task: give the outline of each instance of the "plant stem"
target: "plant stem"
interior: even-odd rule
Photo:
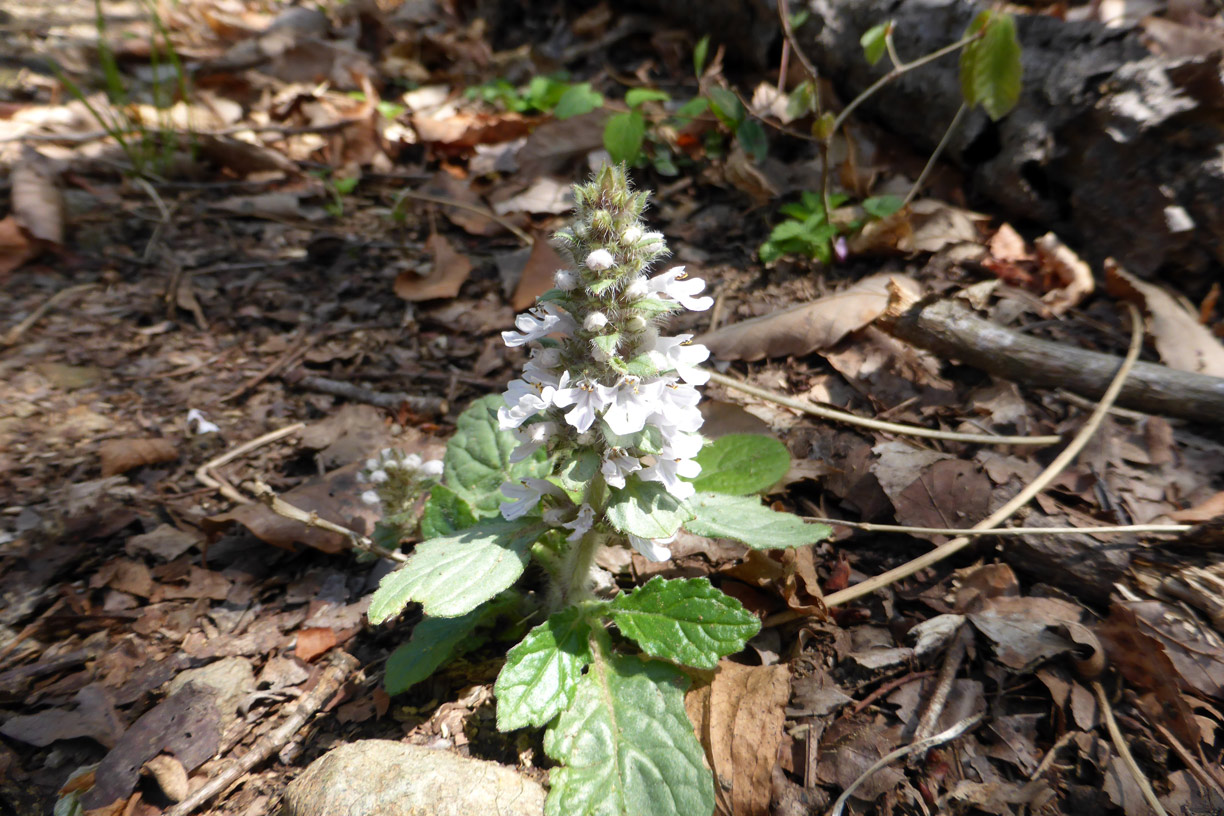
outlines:
[[[939,143],[930,156],[919,176],[905,198],[902,206],[908,206],[914,199],[924,185],[931,171],[949,142],[952,135],[960,123],[968,109],[966,104],[962,103]]]
[[[592,530],[587,533],[564,554],[557,578],[560,584],[560,593],[559,606],[571,606],[593,598],[592,587],[592,575],[595,554],[603,543],[606,534]]]

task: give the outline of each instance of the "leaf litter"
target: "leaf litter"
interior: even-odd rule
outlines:
[[[0,360],[0,765],[52,803],[71,768],[97,761],[91,804],[154,813],[160,792],[196,782],[217,749],[250,749],[286,701],[316,680],[328,650],[346,649],[376,667],[413,623],[390,636],[362,627],[365,597],[389,563],[354,564],[343,536],[234,503],[196,481],[195,470],[247,440],[299,420],[311,425],[301,440],[277,440],[211,471],[239,492],[254,477],[318,516],[369,533],[375,517],[359,500],[355,473],[364,459],[393,444],[406,452],[437,444],[452,432],[455,411],[505,381],[520,362],[491,343],[561,265],[545,239],[565,210],[561,195],[601,148],[604,115],[519,114],[472,101],[462,91],[507,74],[536,70],[526,51],[498,51],[498,39],[476,20],[414,18],[411,5],[333,11],[244,9],[241,5],[183,6],[166,19],[180,53],[195,60],[202,96],[179,101],[193,125],[234,131],[202,135],[167,186],[154,185],[166,210],[112,170],[121,153],[76,141],[0,147],[11,170],[12,214],[0,220],[0,273],[11,323],[34,315],[55,292],[88,280],[99,285],[40,316]],[[1168,518],[1200,525],[1215,550],[1142,534],[990,542],[850,608],[826,608],[824,596],[924,551],[923,535],[839,531],[838,540],[775,554],[697,536],[674,544],[676,560],[604,562],[617,579],[709,575],[768,622],[755,654],[724,662],[689,701],[720,784],[720,813],[769,813],[784,802],[828,802],[882,756],[906,744],[925,715],[942,727],[984,710],[989,724],[871,776],[850,801],[853,812],[911,813],[915,807],[1139,813],[1146,806],[1104,729],[1088,677],[1082,627],[1106,644],[1110,700],[1170,812],[1221,809],[1219,764],[1224,648],[1216,551],[1209,523],[1220,516],[1221,447],[1212,429],[1123,415],[1017,523],[1025,526],[1090,525]],[[894,279],[918,294],[985,286],[969,294],[993,320],[1068,344],[1121,352],[1118,298],[1143,306],[1158,358],[1174,368],[1219,374],[1218,320],[1154,283],[1108,269],[1095,292],[1091,268],[1054,237],[1029,242],[1005,223],[990,238],[985,216],[927,198],[850,242],[851,260],[832,269],[784,261],[769,271],[753,265],[755,246],[768,232],[750,215],[755,197],[789,190],[810,168],[755,164],[744,152],[705,155],[698,140],[706,123],[674,138],[676,152],[698,160],[676,185],[647,173],[641,182],[661,190],[653,212],[684,260],[718,281],[720,328],[684,326],[767,388],[818,398],[868,416],[969,432],[1068,433],[1087,410],[1053,393],[993,380],[958,363],[920,353],[878,329]],[[774,427],[803,480],[786,479],[769,495],[800,514],[935,527],[968,527],[1011,496],[1040,470],[1043,455],[824,424],[726,391],[727,406]],[[474,752],[540,776],[531,740],[500,741],[490,725],[495,649],[477,649],[407,696],[381,697],[376,676],[354,678],[318,721],[319,737],[294,742],[212,807],[215,813],[252,813],[321,750],[318,745],[370,735]],[[30,76],[20,109],[0,121],[0,132],[45,137],[97,129],[80,105],[53,103],[45,78]],[[166,685],[191,664],[236,667],[242,698]],[[354,407],[363,394],[430,394],[455,407],[440,417],[397,408]],[[964,625],[972,642],[938,712],[927,711],[953,636]],[[190,408],[202,408],[224,436],[191,434],[181,423]],[[182,279],[168,280],[147,247],[171,246]],[[342,383],[350,397],[298,387],[306,376]],[[147,49],[124,58],[150,76]],[[439,89],[430,99],[387,78]],[[600,69],[576,62],[581,78],[598,84]],[[397,197],[405,187],[443,202]],[[529,250],[505,225],[533,236]]]

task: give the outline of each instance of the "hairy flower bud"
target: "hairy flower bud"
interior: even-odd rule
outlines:
[[[608,325],[608,319],[606,315],[601,312],[595,311],[589,314],[585,319],[583,323],[583,327],[586,331],[594,333],[599,331]]]
[[[554,280],[556,287],[564,291],[569,291],[575,288],[578,281],[577,276],[569,270],[562,269],[555,272]]]
[[[615,262],[614,256],[607,249],[596,249],[588,255],[585,262],[587,267],[597,272],[602,272],[612,267]]]

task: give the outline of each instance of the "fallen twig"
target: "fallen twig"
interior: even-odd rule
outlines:
[[[53,294],[29,315],[5,334],[0,344],[10,346],[16,344],[21,337],[56,305],[76,295],[100,287],[98,283],[87,283],[68,287]]]
[[[354,548],[385,558],[402,563],[408,560],[402,553],[390,551],[376,544],[368,537],[357,532],[322,518],[315,511],[307,512],[282,499],[265,483],[257,479],[244,485],[264,504],[273,512],[285,518],[311,526],[337,533],[347,538]]]
[[[529,234],[506,219],[486,208],[442,197],[405,189],[400,191],[396,197],[394,206],[397,208],[402,199],[407,198],[461,209],[482,216],[500,225],[515,235],[527,246],[533,246],[535,239]]]
[[[1092,527],[998,527],[986,529],[934,528],[847,521],[829,518],[804,516],[806,521],[869,531],[921,535],[953,535],[974,537],[1049,534],[1067,535],[1073,534],[1158,533],[1181,533],[1193,529],[1194,525],[1174,524],[1120,525]]]
[[[264,445],[300,431],[306,426],[303,422],[294,424],[262,435],[210,460],[196,469],[195,476],[197,481],[219,491],[227,498],[240,504],[252,504],[251,500],[239,492],[212,470]]]
[[[1116,722],[1110,703],[1103,687],[1099,681],[1093,680],[1091,684],[1103,714],[1106,726],[1116,751],[1138,786],[1149,806],[1159,816],[1167,816],[1167,813],[1156,796],[1148,780],[1139,767],[1130,751],[1125,739]]]
[[[888,422],[862,417],[835,409],[822,407],[807,401],[792,398],[710,371],[710,381],[792,409],[828,420],[901,435],[978,444],[1044,446],[1054,445],[1063,441],[1061,436],[1005,436],[989,434],[973,434],[935,430],[911,425]]]
[[[377,392],[357,385],[315,375],[308,375],[292,381],[299,387],[333,395],[355,402],[360,402],[388,409],[397,409],[402,405],[407,405],[413,412],[430,415],[444,415],[448,409],[447,401],[441,397],[425,396],[415,396],[397,392]]]
[[[994,529],[1048,486],[1076,457],[1096,431],[1121,390],[1142,348],[1143,332],[1143,320],[1135,306],[1128,303],[1132,326],[1131,344],[1127,355],[1117,370],[1106,392],[1085,424],[1067,446],[1041,474],[1002,507],[974,526],[975,530]],[[863,596],[944,560],[964,548],[973,540],[970,536],[961,535],[931,551],[900,566],[855,585],[825,596],[826,607],[833,607]]]
[[[224,770],[213,777],[190,796],[165,812],[164,816],[187,816],[227,790],[247,773],[266,760],[290,741],[306,722],[330,700],[359,665],[357,659],[337,648],[331,653],[328,666],[323,670],[315,687],[297,700],[281,725],[258,740],[245,754]]]
[[[944,359],[954,359],[1019,384],[1063,388],[1094,399],[1103,394],[1120,361],[1113,356],[1031,337],[975,316],[967,305],[953,298],[927,304],[916,303],[899,289],[892,288],[893,299],[884,315],[875,324],[896,338],[929,351]],[[1176,370],[1152,363],[1139,363],[1117,399],[1118,405],[1152,414],[1188,419],[1215,424],[1224,414],[1224,378]]]

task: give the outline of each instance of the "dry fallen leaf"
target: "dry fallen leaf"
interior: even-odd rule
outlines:
[[[334,647],[337,642],[337,636],[335,631],[328,627],[302,628],[297,635],[294,656],[305,662],[310,662]]]
[[[566,266],[565,262],[552,246],[546,235],[537,233],[529,255],[515,287],[512,299],[512,305],[515,311],[521,311],[531,306],[539,295],[553,287],[556,272]]]
[[[26,231],[34,238],[52,244],[61,244],[64,237],[64,200],[49,162],[31,148],[26,147],[10,173],[12,206],[12,214]]]
[[[869,324],[883,312],[889,300],[888,283],[894,281],[917,299],[922,293],[919,284],[907,276],[878,274],[863,279],[844,291],[780,311],[727,326],[701,336],[696,340],[709,348],[713,356],[720,359],[754,361],[767,357],[800,356],[831,347],[848,334]]]
[[[426,246],[433,258],[432,268],[423,276],[410,269],[401,270],[394,283],[395,294],[406,301],[415,302],[455,297],[471,273],[472,265],[468,257],[455,249],[446,237],[434,232],[426,241]]]
[[[8,275],[39,254],[40,250],[26,235],[12,214],[0,220],[0,282],[4,281]]]
[[[139,467],[173,461],[178,458],[178,453],[173,442],[169,439],[159,438],[129,439],[108,440],[101,445],[99,452],[101,462],[102,476],[107,477],[126,472]]]
[[[1224,346],[1207,327],[1199,323],[1194,313],[1184,308],[1165,290],[1155,285],[1144,282],[1127,272],[1111,259],[1106,259],[1105,266],[1107,292],[1115,297],[1134,303],[1144,309],[1149,317],[1149,331],[1162,361],[1172,368],[1224,378]]]
[[[1094,292],[1095,284],[1090,266],[1083,261],[1052,232],[1037,239],[1035,243],[1040,267],[1046,278],[1044,282],[1045,293],[1042,298],[1054,315],[1061,315],[1077,305]]]

